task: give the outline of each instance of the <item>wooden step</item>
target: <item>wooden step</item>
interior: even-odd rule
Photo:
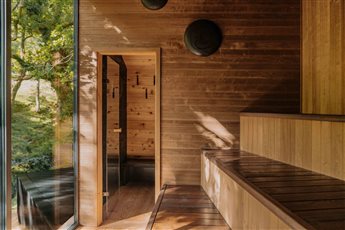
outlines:
[[[217,209],[204,191],[201,186],[182,185],[164,185],[159,196],[146,229],[148,230],[153,229],[162,229],[166,230],[173,229],[200,229],[229,230],[229,227]]]

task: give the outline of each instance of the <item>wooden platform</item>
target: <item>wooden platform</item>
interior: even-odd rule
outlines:
[[[166,230],[171,229],[214,229],[220,230],[225,229],[230,229],[217,209],[200,186],[188,186],[190,185],[175,186],[165,185],[162,189],[147,227],[146,229],[162,229]]]
[[[345,182],[341,180],[337,179],[277,161],[239,150],[231,150],[227,151],[204,151],[205,156],[219,168],[261,202],[278,216],[283,213],[292,218],[280,218],[291,226],[296,226],[293,221],[308,229],[345,229]]]

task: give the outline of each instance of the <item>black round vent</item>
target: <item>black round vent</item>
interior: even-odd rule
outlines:
[[[217,51],[221,44],[222,40],[222,33],[218,25],[209,20],[201,19],[191,23],[187,28],[185,32],[184,39],[185,44],[188,49],[193,53],[200,56],[208,56],[212,54]]]
[[[156,10],[160,9],[165,6],[168,0],[141,0],[143,5],[147,8],[151,10]]]

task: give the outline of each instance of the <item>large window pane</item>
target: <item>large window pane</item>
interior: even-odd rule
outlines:
[[[74,29],[73,0],[12,0],[12,78],[11,85],[12,123],[12,224],[14,228],[56,229],[64,225],[74,224],[75,199],[75,178],[73,164],[73,148],[74,82]]]
[[[9,181],[9,174],[8,170],[9,166],[10,153],[9,149],[10,143],[8,136],[10,131],[9,126],[10,118],[9,113],[10,113],[8,100],[9,90],[9,71],[10,67],[8,61],[10,53],[9,44],[9,35],[7,31],[9,28],[10,22],[9,18],[10,6],[10,2],[5,0],[1,0],[0,3],[0,59],[0,229],[7,229],[9,222],[7,216],[7,210],[9,210],[9,200],[7,194],[9,194],[9,187],[6,185]]]

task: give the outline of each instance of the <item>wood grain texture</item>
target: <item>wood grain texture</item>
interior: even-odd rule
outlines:
[[[140,123],[140,126],[129,125],[127,128],[127,155],[130,159],[132,157],[147,158],[154,158],[155,152],[155,142],[154,144],[155,134],[154,126],[155,118],[155,63],[155,59],[154,55],[123,55],[123,58],[126,64],[127,70],[127,120],[128,124],[136,124]],[[114,133],[114,129],[119,128],[119,96],[118,77],[119,69],[117,64],[108,57],[108,88],[107,92],[108,108],[108,118],[107,127],[108,131],[107,150],[109,154],[118,154],[119,148],[119,135]],[[146,88],[147,90],[147,99],[146,96]]]
[[[106,139],[107,145],[107,154],[112,155],[119,156],[119,133],[115,133],[114,130],[120,128],[119,119],[119,102],[120,97],[119,92],[119,65],[109,57],[107,59],[107,104],[107,141]]]
[[[103,222],[101,226],[97,227],[82,227],[76,228],[79,230],[102,230],[106,229],[113,230],[133,230],[144,229],[147,224],[152,210],[154,206],[154,201],[155,191],[153,184],[130,183],[125,186],[121,186],[120,188],[113,197],[115,205],[110,213],[109,217]]]
[[[203,155],[205,162],[205,170],[209,170],[207,164],[211,164],[210,168],[214,167],[218,170],[214,175],[212,170],[206,171],[204,180],[208,181],[212,181],[212,176],[216,182],[218,176],[223,173],[255,198],[259,202],[266,207],[280,219],[294,229],[343,229],[345,226],[345,181],[337,179],[308,170],[243,151],[235,150],[227,150],[223,151],[204,151]],[[257,228],[266,229],[273,228],[268,226],[265,227],[259,224],[265,222],[270,222],[267,216],[257,215],[260,210],[255,210],[256,215],[261,217],[260,221],[256,225],[245,229]],[[223,194],[215,192],[210,194],[215,196],[220,204],[223,203],[225,198],[233,202],[239,198],[233,194],[228,197],[220,196]],[[222,187],[226,187],[222,181],[219,185],[221,191]],[[230,209],[228,213],[233,213],[235,209]],[[255,209],[249,205],[248,209]]]
[[[155,208],[155,212],[152,212],[151,221],[147,226],[146,230],[155,229],[162,229],[166,230],[179,229],[201,229],[228,230],[230,229],[217,209],[201,187],[202,186],[196,186],[180,185],[174,186],[168,185],[163,187],[162,191],[159,198],[159,203],[156,203]]]
[[[299,112],[300,38],[300,0],[230,0],[226,1],[180,0],[172,0],[160,11],[150,11],[144,8],[139,0],[80,0],[80,54],[80,134],[81,186],[87,190],[87,182],[96,170],[97,154],[97,111],[97,83],[97,52],[103,53],[120,49],[162,47],[162,59],[161,109],[161,143],[155,143],[161,151],[160,164],[162,168],[161,175],[162,183],[179,184],[200,184],[200,160],[199,149],[207,142],[194,127],[198,121],[192,111],[200,111],[215,118],[239,139],[239,111]],[[207,18],[215,21],[223,31],[224,39],[221,48],[212,56],[203,58],[193,55],[184,47],[183,36],[186,26],[193,21],[200,18]],[[81,223],[95,224],[94,215],[86,214],[86,219],[81,215]],[[89,209],[96,210],[92,199],[86,202]],[[96,192],[95,188],[89,188],[88,194],[94,198]],[[134,122],[127,126],[140,127],[140,123]]]
[[[327,114],[345,114],[345,53],[345,0],[304,0],[302,3],[302,60],[302,113]]]
[[[266,116],[260,117],[260,114],[253,114],[252,116],[248,113],[241,117],[241,149],[250,152],[276,160],[328,175],[337,178],[345,180],[345,146],[344,142],[345,126],[345,122],[340,120],[336,121],[299,119],[292,115],[290,119],[286,116],[281,117],[277,116]],[[263,128],[263,132],[259,131]]]
[[[201,169],[201,184],[204,189],[212,201],[218,209],[231,229],[290,229],[290,227],[275,214],[266,207],[258,200],[249,193],[246,189],[241,186],[213,163],[204,155],[202,155]]]

